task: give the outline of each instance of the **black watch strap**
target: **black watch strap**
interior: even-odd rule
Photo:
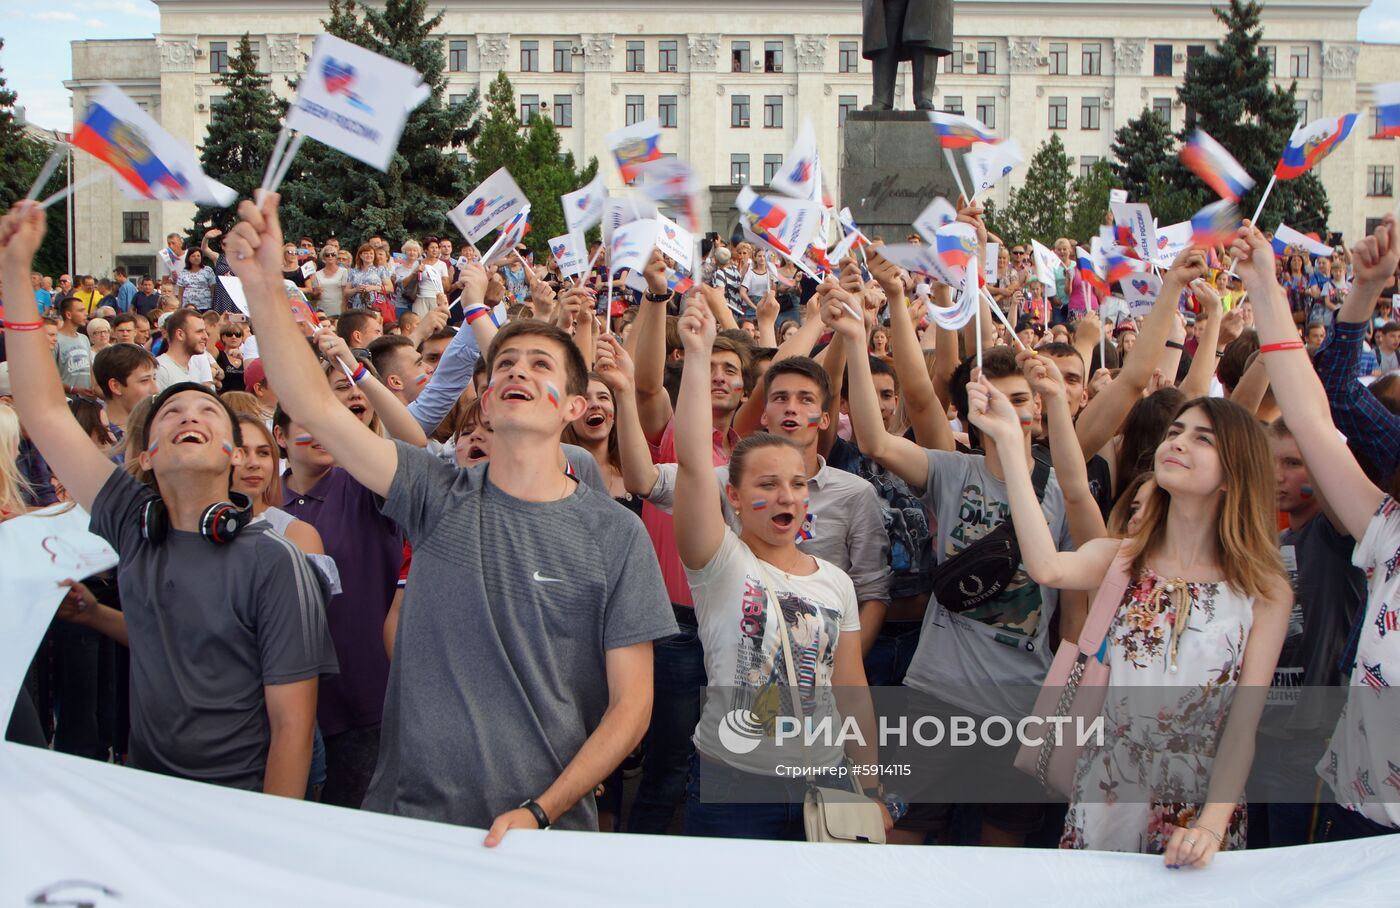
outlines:
[[[649,291],[645,292],[645,299],[652,302],[667,302],[672,298],[673,294],[669,291],[659,294],[655,294]]]
[[[532,814],[538,825],[538,829],[547,829],[551,824],[548,814],[545,811],[534,799],[527,799],[518,806],[527,810]]]

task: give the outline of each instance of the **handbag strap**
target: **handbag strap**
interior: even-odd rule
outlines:
[[[1131,558],[1128,553],[1128,540],[1123,540],[1117,553],[1096,594],[1080,634],[1078,645],[1080,653],[1085,656],[1094,657],[1098,655],[1118,610],[1131,578]]]

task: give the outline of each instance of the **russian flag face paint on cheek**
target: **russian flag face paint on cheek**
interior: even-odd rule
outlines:
[[[428,374],[425,373],[420,375],[416,381],[417,386],[423,386],[429,381],[430,377]]]
[[[1300,488],[1301,497],[1308,500],[1314,496],[1314,490],[1312,486],[1304,484]]]
[[[294,445],[301,447],[310,446],[314,441],[313,435],[305,434],[294,436]]]
[[[764,510],[768,507],[769,503],[767,499],[756,499],[751,502],[752,510],[759,511]]]
[[[806,424],[808,428],[817,427],[821,420],[822,414],[816,414],[807,416]]]
[[[159,449],[159,442],[153,442],[147,450],[148,457],[154,457]]]
[[[234,449],[232,445],[227,442],[223,442],[221,447],[225,455],[231,457]]]
[[[558,389],[552,385],[546,385],[546,392],[548,400],[558,409],[560,406],[560,394]]]

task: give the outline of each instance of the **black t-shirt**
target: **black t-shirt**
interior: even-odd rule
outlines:
[[[931,575],[938,564],[933,554],[933,522],[920,496],[914,493],[902,479],[864,455],[854,443],[838,437],[827,456],[827,465],[854,474],[871,483],[880,499],[883,520],[889,537],[890,591],[891,599],[930,593],[932,589]]]
[[[141,532],[141,510],[156,493],[123,471],[115,469],[93,502],[90,529],[114,547],[120,556],[118,580],[130,643],[131,763],[137,768],[249,790],[261,790],[270,740],[264,686],[291,683],[338,672],[324,611],[325,594],[318,575],[297,548],[263,522],[248,526],[230,543],[217,546],[196,533],[171,530],[162,544],[147,542]]]
[[[299,267],[289,271],[283,271],[282,275],[285,280],[290,281],[299,288],[305,288],[306,284],[306,279]]]
[[[225,351],[220,350],[217,357],[217,364],[225,373],[223,381],[220,388],[221,392],[238,391],[245,391],[244,374],[244,366],[247,360],[241,359],[238,365],[234,366]]]

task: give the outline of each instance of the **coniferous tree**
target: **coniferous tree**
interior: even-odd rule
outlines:
[[[1119,186],[1108,161],[1098,160],[1088,173],[1076,179],[1071,188],[1070,211],[1066,235],[1081,245],[1087,246],[1091,237],[1096,235],[1109,210],[1109,195],[1111,190]]]
[[[1145,199],[1149,194],[1152,176],[1160,171],[1165,162],[1175,155],[1175,139],[1170,129],[1170,124],[1148,107],[1144,107],[1142,113],[1117,130],[1110,151],[1113,159],[1111,167],[1120,187],[1127,191],[1131,200]]]
[[[215,78],[215,84],[227,90],[214,110],[199,154],[203,170],[236,191],[239,199],[250,199],[261,183],[280,125],[279,101],[270,89],[270,78],[259,71],[257,57],[245,32],[229,62],[228,70]],[[227,207],[199,205],[194,216],[191,240],[196,242],[211,227],[227,232],[236,221],[236,206]]]
[[[1049,242],[1067,233],[1073,181],[1071,161],[1058,135],[1052,135],[1032,156],[1023,185],[1012,193],[1004,212],[998,212],[998,225],[1004,230],[1001,235],[1008,243],[1029,241],[1033,239]]]
[[[462,103],[446,104],[447,74],[442,38],[432,33],[442,22],[442,12],[429,16],[427,0],[387,0],[382,9],[346,0],[331,0],[329,18],[323,22],[327,32],[412,67],[423,76],[432,96],[411,113],[389,170],[384,173],[314,141],[304,144],[284,183],[284,228],[290,233],[307,234],[320,241],[335,235],[354,243],[375,233],[395,238],[443,235],[450,229],[445,216],[471,188],[470,169],[463,159],[475,137],[478,99],[474,91]]]

